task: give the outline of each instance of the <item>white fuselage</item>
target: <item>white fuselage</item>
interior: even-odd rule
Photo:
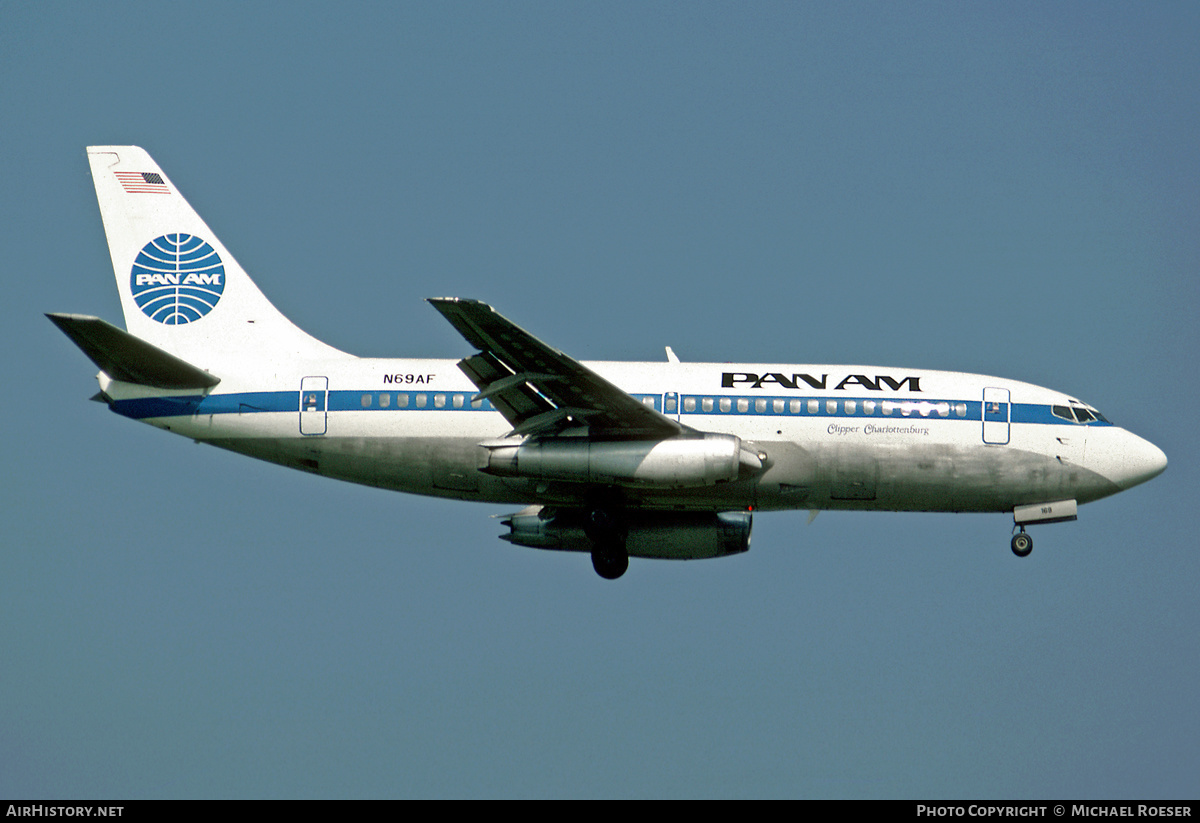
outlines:
[[[1100,418],[1088,420],[1096,411],[1060,393],[1021,382],[963,373],[858,366],[593,362],[585,365],[644,403],[694,429],[735,435],[762,458],[763,469],[743,479],[685,488],[625,485],[625,501],[644,508],[691,510],[758,509],[864,509],[902,511],[1011,511],[1018,506],[1054,500],[1093,501],[1155,476],[1165,465],[1165,456],[1154,445]],[[243,376],[226,373],[211,394],[172,395],[101,378],[117,412],[195,439],[270,461],[361,484],[426,495],[505,503],[578,504],[587,490],[583,484],[555,479],[493,476],[480,470],[487,457],[481,443],[504,438],[512,428],[450,360],[338,358]],[[1089,409],[1082,423],[1072,417],[1071,408]]]

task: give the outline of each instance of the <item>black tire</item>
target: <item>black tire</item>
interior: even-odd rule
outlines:
[[[1014,554],[1019,557],[1026,557],[1031,553],[1033,546],[1032,538],[1026,532],[1020,532],[1012,537],[1011,548]]]
[[[597,549],[591,553],[593,566],[597,574],[604,579],[614,580],[620,577],[626,572],[629,562],[628,555],[623,551],[604,551]]]

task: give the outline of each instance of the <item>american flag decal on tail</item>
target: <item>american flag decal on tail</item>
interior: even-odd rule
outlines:
[[[145,172],[114,172],[123,189],[128,193],[155,193],[170,194],[170,190],[159,173]]]

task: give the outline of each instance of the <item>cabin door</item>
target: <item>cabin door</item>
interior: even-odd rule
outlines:
[[[1006,389],[989,387],[984,389],[982,418],[983,424],[983,441],[988,444],[1004,445],[1010,442],[1010,429],[1011,413],[1010,392]]]
[[[327,413],[328,379],[322,376],[303,377],[300,393],[300,434],[305,435],[325,435],[327,427]]]

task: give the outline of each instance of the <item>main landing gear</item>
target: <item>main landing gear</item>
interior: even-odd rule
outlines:
[[[591,554],[593,566],[598,575],[605,579],[614,580],[622,576],[628,568],[629,560],[628,555],[623,549],[613,550],[603,550],[598,547]]]
[[[1013,536],[1011,542],[1011,548],[1014,554],[1019,557],[1026,557],[1031,553],[1033,546],[1032,538],[1028,535],[1023,525],[1019,526],[1020,531]]]
[[[625,533],[620,521],[607,508],[598,508],[588,513],[585,523],[585,531],[593,545],[591,555],[593,566],[597,574],[605,579],[614,580],[622,576],[628,568],[629,558],[626,548]]]

